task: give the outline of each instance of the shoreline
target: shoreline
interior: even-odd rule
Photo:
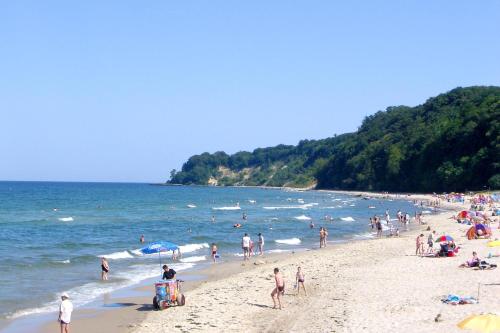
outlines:
[[[205,263],[206,267],[186,272],[180,272],[179,277],[194,275],[201,276],[202,280],[188,282],[184,289],[187,297],[187,305],[182,308],[174,308],[158,312],[150,312],[149,304],[154,292],[150,282],[157,279],[148,279],[128,288],[149,296],[121,297],[110,296],[108,307],[81,310],[82,313],[76,316],[71,328],[74,333],[90,331],[97,332],[146,332],[145,328],[150,326],[149,322],[156,320],[161,314],[174,313],[178,311],[184,311],[192,304],[190,295],[206,285],[217,284],[224,280],[237,278],[242,274],[246,274],[267,266],[288,261],[294,258],[304,261],[303,257],[314,256],[321,252],[330,253],[332,249],[349,251],[354,244],[363,244],[359,247],[366,247],[368,243],[391,239],[385,237],[381,239],[354,240],[344,243],[330,242],[328,249],[314,249],[296,253],[290,252],[268,254],[264,257],[255,257],[251,263],[244,266],[238,258],[216,265]],[[325,191],[353,195],[366,195],[383,198],[387,194],[364,192]],[[53,332],[57,324],[45,322],[41,328],[41,332]],[[413,230],[403,233],[402,237],[393,239],[405,239],[409,238],[418,231]],[[462,205],[457,203],[451,203],[442,208],[449,209],[460,209]],[[450,212],[444,212],[438,215],[425,215],[427,219],[442,218]],[[420,195],[413,195],[409,197],[405,195],[397,198],[401,200],[419,199]],[[427,195],[421,199],[433,198]],[[264,261],[256,265],[252,264],[258,261]],[[118,304],[114,309],[112,304]],[[156,327],[161,331],[165,329]],[[174,330],[179,329],[174,326]]]

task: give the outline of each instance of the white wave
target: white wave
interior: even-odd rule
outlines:
[[[136,256],[141,256],[145,255],[141,252],[141,249],[133,249],[135,250],[130,250],[130,254],[131,253]]]
[[[212,207],[212,210],[231,211],[232,210],[241,210],[241,207],[237,206],[229,206],[227,207]]]
[[[351,222],[355,221],[355,219],[349,216],[350,217],[342,217],[341,219],[342,221]]]
[[[302,204],[305,202],[304,199],[297,199],[298,204],[299,203],[303,203]]]
[[[63,218],[58,218],[59,221],[65,222],[69,222],[74,221],[73,217],[61,217]]]
[[[278,253],[291,252],[291,250],[276,249],[265,251],[268,253]]]
[[[270,210],[290,209],[299,209],[306,210],[311,207],[312,207],[312,204],[305,204],[303,205],[297,205],[279,206],[267,206],[263,207],[263,209]]]
[[[196,208],[197,206],[193,204],[188,204],[187,207],[190,208]]]
[[[238,257],[242,257],[245,255],[242,253],[233,253],[233,255]]]
[[[369,209],[374,209],[377,207],[373,206],[368,206]]]
[[[432,212],[427,210],[425,210],[421,212],[423,213],[421,214],[431,214]]]
[[[72,262],[68,259],[66,260],[62,260],[54,261],[55,263],[64,264],[69,264]]]
[[[190,256],[192,257],[188,257],[180,259],[181,262],[186,263],[192,263],[206,260],[207,259],[206,256]]]
[[[256,204],[256,200],[248,200],[248,202],[252,204]]]
[[[182,254],[193,252],[194,252],[198,250],[206,248],[209,248],[209,244],[207,243],[200,243],[196,244],[188,244],[180,246],[179,247]]]
[[[300,220],[307,220],[307,221],[311,220],[311,218],[307,216],[303,215],[299,215],[301,216],[294,217],[295,219]]]
[[[104,258],[114,260],[124,259],[133,258],[133,256],[127,251],[119,251],[121,252],[117,252],[105,255],[100,255],[97,257]]]
[[[371,233],[367,233],[363,234],[356,234],[351,238],[356,239],[369,239],[374,238],[374,235]]]
[[[301,240],[298,238],[293,238],[289,239],[275,240],[276,243],[282,244],[293,245],[297,245],[301,243]]]
[[[8,316],[9,319],[13,319],[28,315],[55,312],[57,312],[60,301],[60,293],[67,292],[71,299],[75,308],[80,307],[93,301],[102,295],[126,287],[133,285],[143,280],[155,277],[161,278],[162,271],[157,263],[152,265],[139,265],[131,266],[131,269],[113,274],[117,279],[108,281],[108,283],[96,282],[88,283],[78,287],[73,288],[69,290],[63,290],[53,295],[53,300],[39,307],[20,310]],[[178,263],[168,265],[178,272],[194,267],[194,263]]]
[[[335,199],[331,200],[333,201],[341,201],[341,199],[337,198]]]
[[[352,207],[357,206],[355,204],[351,204],[348,206]]]

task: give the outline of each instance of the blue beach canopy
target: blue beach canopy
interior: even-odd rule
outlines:
[[[173,243],[166,241],[158,241],[148,245],[147,247],[141,249],[140,251],[144,254],[152,254],[177,250],[179,249],[179,246]]]
[[[162,266],[161,263],[161,258],[160,254],[161,252],[165,252],[177,250],[179,249],[179,246],[173,243],[166,241],[158,241],[148,245],[147,247],[141,249],[140,251],[144,254],[153,254],[158,253],[159,260],[160,266],[160,271]]]

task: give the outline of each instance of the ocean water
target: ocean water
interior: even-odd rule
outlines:
[[[160,277],[161,272],[157,255],[141,256],[139,238],[143,233],[147,243],[159,240],[167,240],[182,246],[183,260],[172,265],[178,271],[192,269],[209,259],[209,244],[216,241],[223,261],[240,259],[240,239],[246,231],[256,242],[258,233],[262,232],[265,238],[265,249],[271,253],[318,247],[318,226],[328,227],[330,243],[374,237],[368,224],[368,217],[376,214],[383,215],[387,208],[394,218],[398,209],[414,214],[417,208],[408,201],[383,201],[316,191],[300,192],[275,189],[159,186],[143,184],[26,182],[0,182],[0,308],[0,321],[17,318],[36,313],[56,312],[60,292],[69,292],[75,306],[82,306],[107,293],[156,276]],[[108,258],[110,265],[110,281],[100,281],[100,256]],[[170,254],[165,254],[161,260],[171,263]],[[308,228],[311,221],[317,225],[315,229]],[[333,221],[325,221],[325,215],[333,217]],[[232,228],[235,223],[243,224],[241,228]],[[243,212],[249,217],[246,221],[242,219]]]

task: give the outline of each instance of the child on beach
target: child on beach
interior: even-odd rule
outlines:
[[[217,245],[214,243],[212,243],[211,246],[211,256],[213,260],[214,264],[216,262],[217,254]]]
[[[271,295],[274,304],[273,309],[276,309],[276,297],[278,302],[280,311],[282,309],[281,298],[282,295],[284,295],[285,285],[284,279],[278,268],[274,268],[275,282],[275,287],[272,292]]]
[[[298,267],[297,270],[296,277],[297,295],[299,295],[300,291],[300,287],[301,285],[303,289],[306,296],[307,296],[307,294],[306,289],[304,284],[305,280],[305,274],[301,271],[301,267]]]
[[[424,253],[424,242],[423,240],[424,234],[421,234],[417,237],[416,242],[416,255],[418,255],[422,256]]]

